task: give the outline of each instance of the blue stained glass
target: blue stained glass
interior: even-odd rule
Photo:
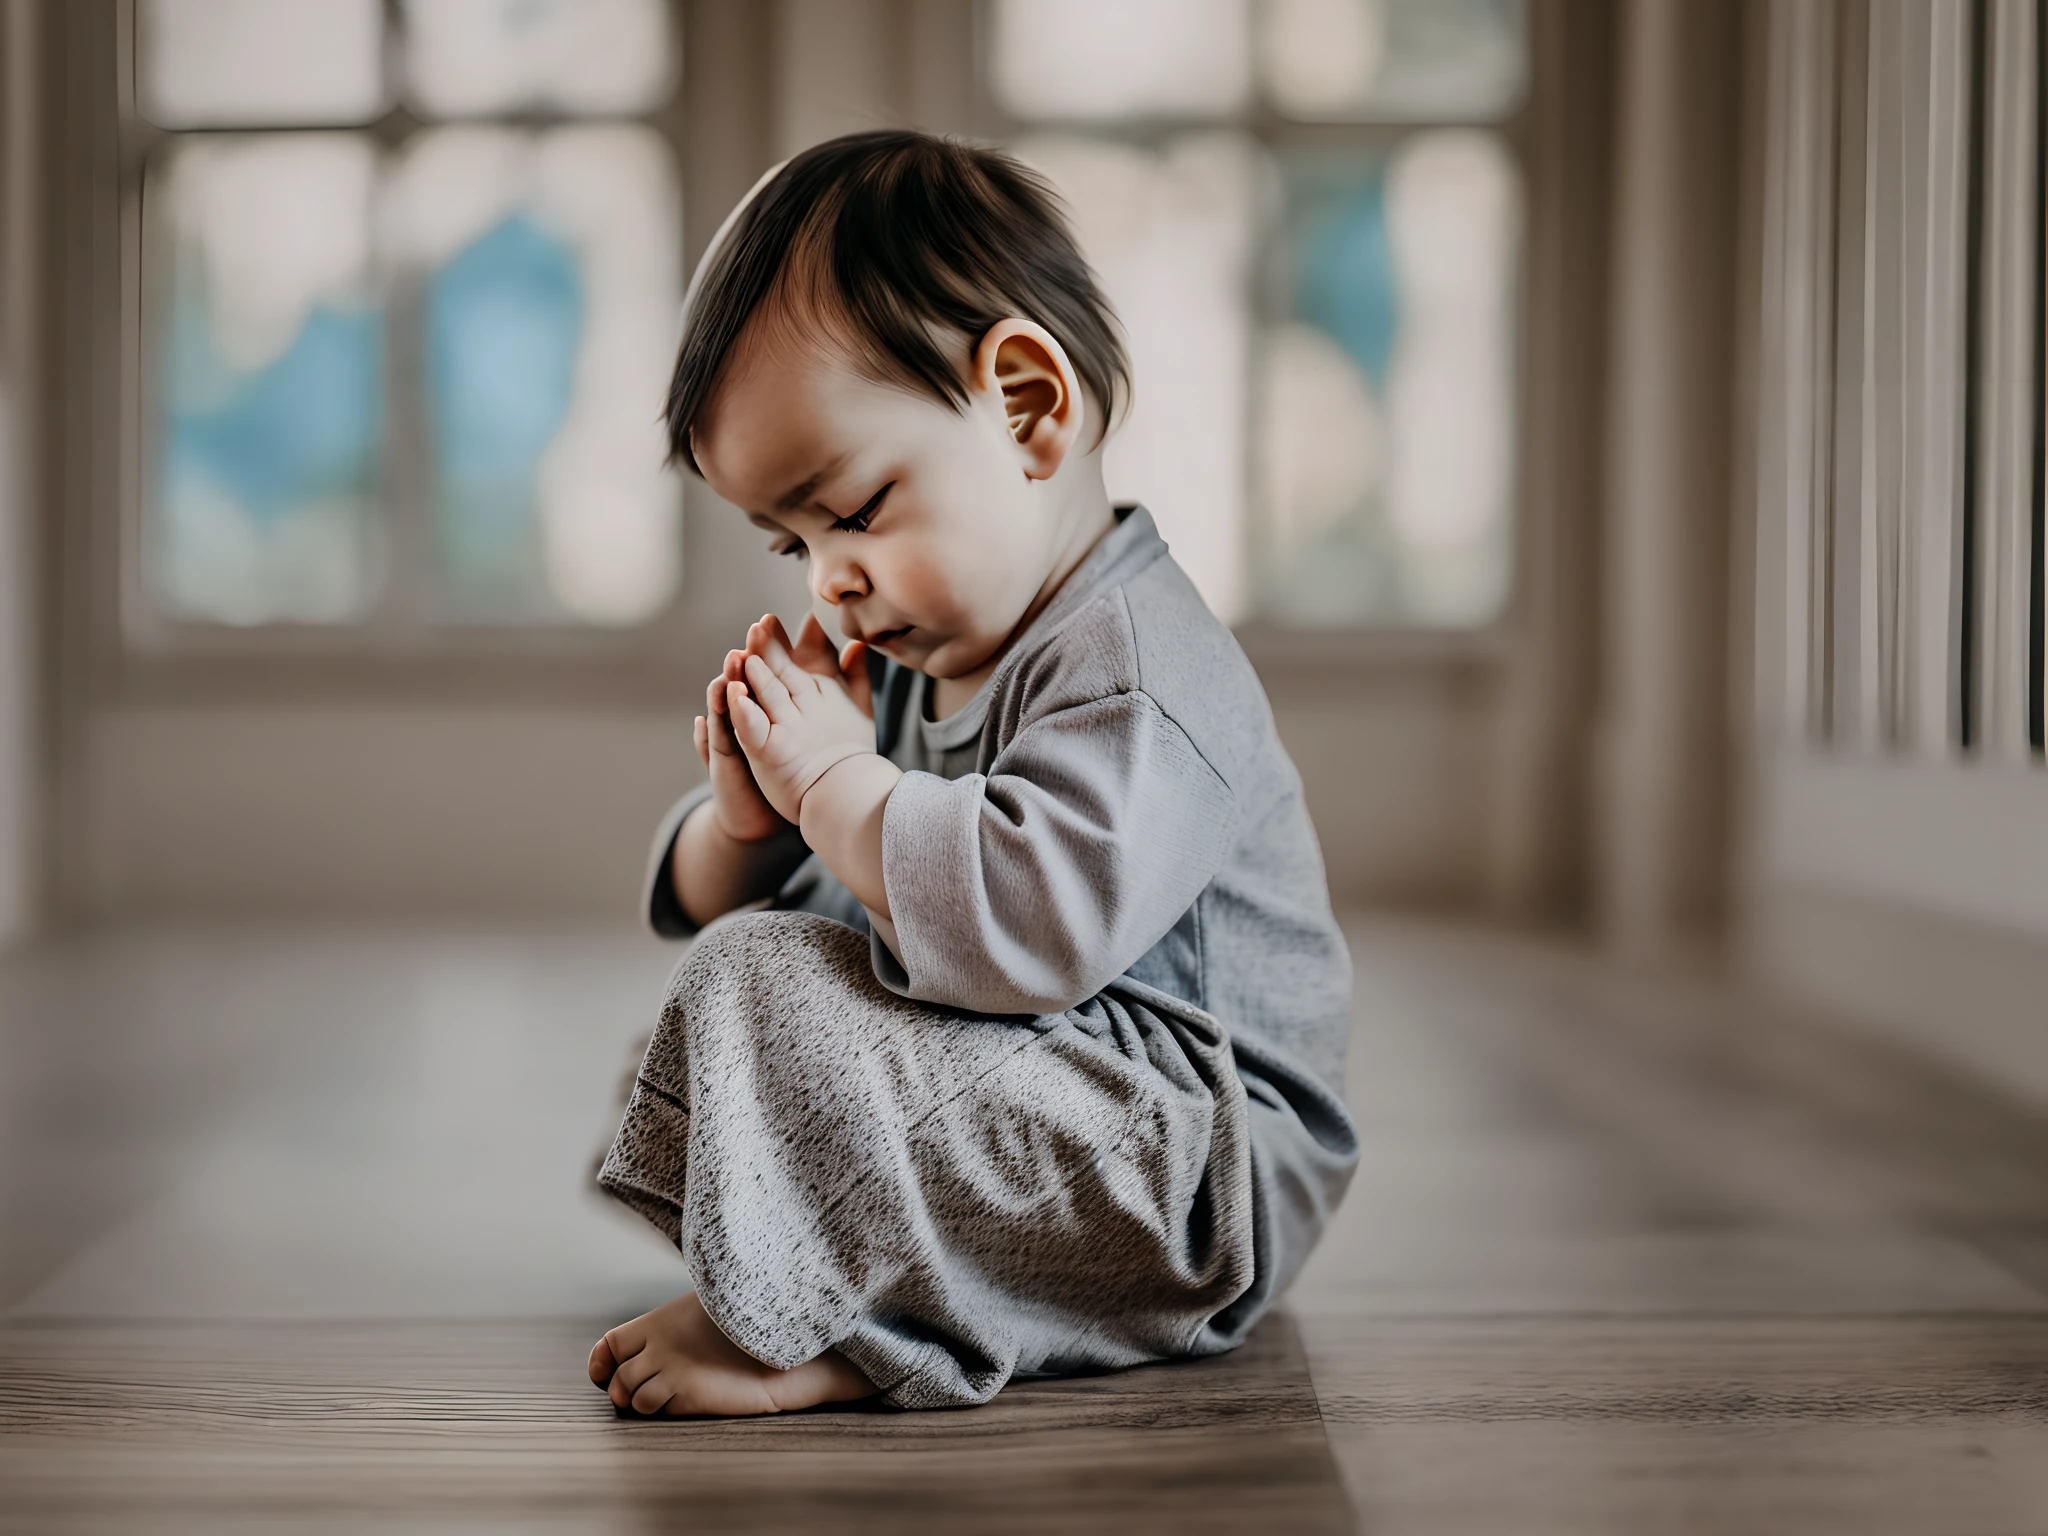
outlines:
[[[371,523],[383,461],[384,332],[381,314],[344,303],[314,303],[280,352],[254,367],[237,361],[221,347],[221,324],[233,312],[234,296],[214,292],[194,263],[177,273],[161,364],[161,427],[155,577],[172,610],[185,616],[238,624],[344,621],[360,615],[372,601],[377,578]]]
[[[1322,329],[1343,347],[1376,387],[1383,387],[1398,330],[1399,300],[1393,254],[1388,234],[1382,167],[1378,164],[1342,179],[1305,179],[1296,187],[1292,240],[1293,315]]]
[[[1265,479],[1260,564],[1263,608],[1282,622],[1311,626],[1379,622],[1466,626],[1493,618],[1506,588],[1513,459],[1512,312],[1514,169],[1496,138],[1453,129],[1409,135],[1385,153],[1347,158],[1308,151],[1285,162],[1286,212],[1272,274],[1282,282],[1265,351],[1261,433]]]
[[[383,333],[379,317],[367,312],[316,306],[284,353],[259,370],[246,374],[221,355],[205,299],[188,291],[175,303],[167,361],[165,471],[174,500],[180,488],[203,482],[229,493],[256,522],[272,522],[311,501],[372,494],[382,446]]]
[[[180,136],[147,167],[144,243],[163,303],[155,339],[151,494],[145,502],[149,581],[165,611],[178,617],[242,625],[349,622],[372,607],[378,585],[385,440],[386,329],[379,288],[367,270],[367,218],[375,151],[354,135]]]
[[[1385,157],[1353,153],[1344,155],[1299,154],[1283,164],[1287,197],[1279,266],[1286,283],[1280,314],[1293,322],[1296,348],[1305,333],[1321,337],[1329,369],[1353,373],[1357,395],[1347,395],[1335,377],[1312,374],[1291,391],[1269,374],[1265,453],[1320,461],[1333,451],[1332,434],[1366,441],[1341,505],[1319,501],[1313,514],[1267,506],[1269,523],[1260,550],[1262,608],[1288,625],[1342,625],[1399,616],[1398,556],[1380,517],[1384,469],[1382,457],[1384,397],[1401,330],[1401,291],[1388,221]],[[1298,394],[1305,387],[1323,401],[1353,399],[1354,407],[1313,424],[1276,422],[1271,413],[1300,409],[1301,399],[1285,404],[1270,391]],[[1302,366],[1299,355],[1269,353],[1269,367]],[[1318,441],[1296,441],[1304,429]],[[1320,483],[1330,483],[1326,464]]]
[[[573,250],[521,213],[504,218],[440,268],[428,285],[426,320],[427,372],[433,421],[443,556],[450,585],[460,599],[546,607],[536,525],[538,464],[569,412],[586,305],[583,279]]]

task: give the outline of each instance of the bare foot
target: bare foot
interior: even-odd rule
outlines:
[[[787,1371],[770,1367],[738,1348],[713,1324],[693,1291],[606,1333],[590,1352],[589,1374],[616,1406],[646,1415],[695,1416],[740,1416],[770,1414],[870,1396],[877,1390],[863,1374],[833,1350]]]

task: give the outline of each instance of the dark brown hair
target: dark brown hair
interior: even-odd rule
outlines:
[[[1070,232],[1057,195],[1040,176],[1001,151],[915,132],[878,130],[820,143],[793,158],[753,197],[711,256],[689,308],[665,411],[672,458],[696,470],[689,439],[743,333],[765,302],[806,304],[873,375],[964,410],[968,399],[965,382],[938,340],[947,332],[976,339],[1002,318],[1032,319],[1060,341],[1083,384],[1107,418],[1130,391],[1130,369],[1115,317]]]

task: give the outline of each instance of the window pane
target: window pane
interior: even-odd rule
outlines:
[[[387,229],[396,258],[424,289],[420,362],[442,583],[454,616],[500,621],[564,618],[619,625],[643,621],[669,602],[680,575],[679,484],[664,468],[665,441],[658,421],[679,312],[678,195],[668,147],[649,130],[626,127],[577,127],[536,134],[487,129],[445,129],[417,138],[394,178]]]
[[[336,622],[359,616],[373,598],[378,575],[373,510],[381,476],[384,330],[370,265],[370,210],[375,161],[369,142],[353,135],[276,135],[189,141],[152,167],[148,182],[151,288],[161,296],[155,433],[157,470],[149,537],[151,583],[159,600],[174,615],[238,624],[275,621]]]
[[[1287,290],[1284,318],[1265,337],[1260,396],[1261,608],[1278,621],[1307,626],[1376,622],[1471,626],[1494,618],[1505,598],[1509,574],[1514,424],[1513,297],[1519,227],[1519,191],[1514,164],[1497,137],[1463,129],[1412,135],[1385,161],[1297,156],[1286,165],[1287,200],[1279,263]]]
[[[381,115],[387,102],[381,68],[382,8],[377,0],[146,0],[138,11],[138,89],[142,113],[164,127],[292,126],[359,123]]]
[[[991,61],[994,89],[1006,108],[1019,119],[1101,119],[1123,117],[1204,117],[1230,114],[1244,105],[1250,92],[1248,0],[999,0],[994,10]]]
[[[670,95],[674,58],[664,0],[405,0],[407,97],[432,117],[488,115],[535,108],[590,115],[631,114],[654,108]]]
[[[1263,0],[1259,20],[1259,50],[1264,88],[1277,110],[1302,120],[1400,120],[1497,119],[1515,110],[1526,84],[1523,0]]]
[[[1072,209],[1076,234],[1125,326],[1137,383],[1131,412],[1105,451],[1105,472],[1112,497],[1144,502],[1210,607],[1228,622],[1240,617],[1246,602],[1244,546],[1248,345],[1248,276],[1258,152],[1241,134],[1206,133],[1181,136],[1158,153],[1100,140],[1049,137],[1025,141],[1017,151],[1054,181]]]

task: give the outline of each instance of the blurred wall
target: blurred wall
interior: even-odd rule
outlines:
[[[1621,8],[1617,91],[1606,479],[1601,557],[1603,633],[1594,774],[1597,917],[1601,931],[1617,946],[1637,956],[1664,957],[1716,936],[1723,913],[1726,787],[1731,768],[1726,682],[1733,310],[1740,253],[1736,232],[1742,7],[1692,5],[1683,0],[1631,0]]]
[[[110,58],[119,38],[114,0],[43,4],[45,76],[66,83],[49,103],[50,222],[63,252],[44,294],[63,331],[53,393],[46,528],[62,545],[63,595],[53,663],[61,771],[51,828],[61,905],[83,919],[166,912],[543,912],[623,919],[632,911],[648,827],[698,772],[687,738],[701,683],[751,615],[802,610],[791,572],[758,573],[757,535],[699,484],[688,489],[685,620],[659,664],[613,678],[426,666],[331,679],[309,672],[234,673],[137,656],[124,640],[116,562],[123,466],[107,433],[122,418],[119,212]],[[1596,532],[1609,5],[1538,0],[1533,44],[1541,92],[1528,131],[1530,309],[1537,346],[1526,388],[1524,516],[1515,611],[1498,634],[1434,639],[1246,635],[1303,778],[1338,898],[1567,917],[1585,897],[1583,749],[1593,666],[1587,584]],[[972,0],[690,0],[685,240],[692,253],[771,160],[826,135],[887,122],[976,133]]]
[[[1754,339],[1755,463],[1736,500],[1754,574],[1739,652],[1749,660],[1738,883],[1738,951],[1753,975],[2000,1085],[2048,1103],[2048,767],[2041,754],[2041,380],[2040,11],[2030,0],[1934,5],[1914,0],[1765,0],[1747,110],[1765,145],[1747,194],[1760,226],[1759,286],[1740,329]]]
[[[30,931],[37,919],[42,887],[40,823],[42,778],[40,656],[37,607],[34,458],[35,300],[35,103],[34,9],[29,0],[0,0],[0,948]]]
[[[2039,565],[2039,14],[2031,0],[1746,0],[1531,0],[1536,93],[1519,128],[1528,182],[1521,497],[1514,610],[1484,636],[1244,634],[1301,772],[1339,900],[1453,907],[1550,922],[1590,915],[1609,944],[1652,961],[1716,954],[1728,924],[1739,963],[1764,983],[2048,1102],[2048,773],[2040,756]],[[801,612],[797,575],[700,484],[688,490],[683,610],[658,655],[604,670],[543,660],[228,668],[141,653],[124,633],[119,558],[126,462],[120,157],[114,88],[122,11],[115,0],[0,0],[5,76],[0,342],[14,469],[0,474],[0,937],[22,924],[44,867],[65,914],[524,912],[627,919],[653,818],[697,774],[687,724],[722,649],[760,611]],[[686,243],[693,252],[766,165],[821,136],[885,122],[990,133],[974,83],[972,0],[688,0]],[[1981,347],[1964,344],[1969,291]]]
[[[5,376],[0,374],[0,947],[28,933],[34,921],[39,871],[34,834],[39,768],[35,714],[36,686],[29,568],[31,557],[20,476],[13,392]]]

